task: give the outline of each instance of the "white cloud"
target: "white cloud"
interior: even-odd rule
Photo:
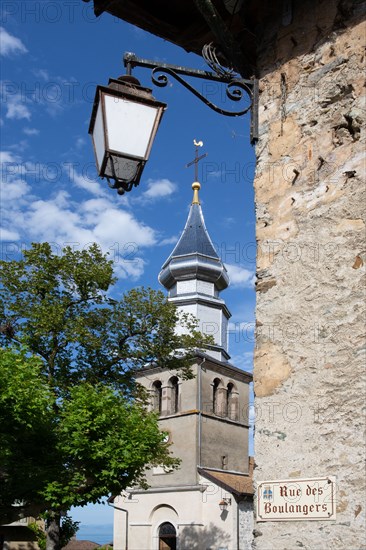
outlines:
[[[74,201],[66,190],[62,190],[50,197],[42,198],[31,193],[35,191],[24,179],[24,172],[19,170],[19,166],[23,167],[29,164],[10,151],[2,151],[0,155],[0,161],[2,161],[1,196],[4,206],[3,225],[4,229],[3,238],[7,240],[16,240],[50,242],[60,250],[68,244],[80,249],[95,242],[99,244],[103,251],[109,253],[114,262],[115,273],[120,278],[129,278],[136,281],[143,273],[145,268],[144,248],[157,245],[158,235],[154,229],[138,220],[131,212],[122,207],[129,203],[127,198],[121,197],[116,201],[99,186],[98,182],[90,182],[77,173],[73,174],[72,179],[76,185],[93,193],[94,197],[87,200]]]
[[[30,187],[22,177],[20,172],[21,164],[21,160],[19,156],[9,151],[0,151],[0,194],[2,207],[1,219],[2,217],[2,239],[14,241],[19,240],[22,226],[23,228],[21,210],[22,205],[27,204],[31,191]]]
[[[21,158],[9,151],[0,151],[0,191],[1,201],[3,205],[6,204],[7,208],[3,211],[2,216],[5,217],[9,214],[8,207],[10,202],[19,200],[23,196],[31,190],[28,185],[20,176],[19,171]]]
[[[106,190],[102,187],[98,181],[87,178],[80,174],[75,171],[72,175],[72,179],[76,186],[89,192],[94,195],[101,197],[106,196]]]
[[[111,208],[111,203],[108,196],[104,198],[94,198],[84,201],[80,206],[80,210],[86,223],[89,225],[93,225],[97,223],[102,213]]]
[[[53,243],[59,250],[68,244],[80,249],[94,242],[98,243],[104,252],[109,252],[114,261],[115,274],[120,278],[129,278],[136,280],[144,273],[145,264],[142,248],[152,246],[156,243],[156,235],[154,229],[145,225],[135,218],[128,212],[116,208],[107,200],[102,198],[78,203],[74,203],[66,192],[60,192],[54,197],[48,200],[36,199],[30,195],[30,188],[26,182],[20,180],[4,184],[4,191],[2,196],[7,198],[7,215],[3,217],[6,233],[4,238],[13,240],[21,238],[41,242],[45,241]],[[24,194],[32,200],[24,201]]]
[[[31,113],[28,106],[31,101],[30,97],[24,93],[16,83],[8,80],[0,81],[0,97],[6,111],[5,118],[18,120],[25,119],[30,120],[31,116]]]
[[[177,189],[177,185],[168,179],[164,178],[165,179],[154,180],[150,179],[147,183],[149,188],[135,201],[140,201],[144,202],[151,201],[161,198],[168,197],[174,193]]]
[[[4,27],[0,27],[0,55],[3,55],[5,57],[10,56],[13,54],[22,54],[27,52],[26,48],[20,39],[8,33]]]
[[[21,94],[17,93],[7,97],[4,102],[6,109],[6,118],[19,120],[24,119],[30,120],[31,116],[31,113],[29,109],[21,95]]]
[[[230,285],[232,286],[250,288],[254,287],[255,275],[254,271],[249,270],[238,265],[232,264],[225,264],[229,275],[230,281]]]
[[[36,69],[38,70],[34,70],[33,73],[36,77],[41,79],[45,81],[46,82],[50,80],[49,72],[43,69]]]
[[[29,148],[29,144],[27,140],[26,139],[24,140],[20,140],[15,143],[11,145],[8,145],[8,149],[16,151],[19,153],[23,152],[27,149]]]
[[[156,241],[155,231],[151,228],[143,224],[134,218],[130,213],[123,210],[111,207],[101,212],[98,221],[95,226],[94,231],[97,240],[105,243],[109,243],[110,246],[121,239],[124,246],[131,244],[131,246],[137,248],[141,246],[145,247],[154,245]]]
[[[30,188],[28,184],[22,179],[11,179],[2,177],[0,183],[0,194],[2,203],[8,203],[15,200],[18,200],[29,192]]]
[[[23,127],[23,133],[24,133],[29,136],[39,135],[39,133],[40,133],[38,129],[34,128],[25,127],[24,129]]]
[[[65,205],[66,196],[63,194],[57,196],[52,200],[37,200],[30,204],[29,209],[24,213],[25,217],[25,225],[33,237],[40,241],[54,242],[59,244],[67,242],[83,242],[91,240],[92,234],[79,225],[80,219],[78,215]]]
[[[61,193],[51,200],[42,200],[34,201],[25,215],[24,228],[29,236],[38,240],[56,243],[61,248],[68,243],[81,248],[94,242],[98,243],[105,252],[109,252],[114,261],[114,266],[117,276],[121,278],[129,277],[136,280],[143,274],[145,262],[142,258],[141,248],[153,245],[156,241],[154,229],[142,224],[129,213],[113,206],[106,199],[96,199],[75,205],[69,199],[67,193]]]
[[[145,267],[145,261],[139,256],[129,258],[129,253],[126,255],[116,255],[112,253],[114,260],[114,271],[117,277],[122,278],[132,278],[133,280],[137,280],[143,275]]]
[[[6,229],[0,227],[0,237],[1,241],[18,241],[20,238],[20,234],[14,231],[10,231]]]
[[[7,151],[0,151],[0,164],[11,163],[16,163],[16,164],[20,163],[20,157],[15,155],[11,152]]]
[[[179,236],[175,235],[176,236],[169,237],[161,240],[158,244],[159,246],[163,246],[172,244],[176,244],[179,238]]]

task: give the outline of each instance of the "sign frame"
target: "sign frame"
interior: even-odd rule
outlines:
[[[336,476],[329,476],[306,478],[295,478],[280,480],[273,480],[261,481],[257,483],[256,498],[256,522],[279,521],[328,521],[336,519]]]

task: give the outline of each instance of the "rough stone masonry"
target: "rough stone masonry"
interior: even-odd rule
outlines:
[[[256,412],[255,437],[255,481],[335,475],[337,479],[337,521],[308,521],[255,523],[253,546],[259,550],[306,548],[310,550],[335,549],[359,550],[366,547],[365,536],[365,343],[365,173],[365,3],[359,1],[305,0],[293,2],[292,15],[285,21],[273,21],[266,31],[266,39],[259,45],[260,89],[260,137],[256,150],[258,160],[255,181],[257,221],[257,345],[255,354],[254,381]]]

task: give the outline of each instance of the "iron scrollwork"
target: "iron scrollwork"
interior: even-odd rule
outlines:
[[[245,114],[252,108],[252,102],[244,109],[237,111],[232,111],[221,108],[209,100],[172,69],[167,67],[160,67],[158,66],[152,70],[151,78],[153,83],[154,84],[159,87],[164,87],[168,85],[169,81],[167,75],[171,76],[209,107],[217,113],[227,116],[240,116]],[[245,82],[237,79],[234,79],[228,82],[223,82],[226,86],[226,94],[229,99],[237,102],[243,99],[244,92],[251,97],[251,90]]]

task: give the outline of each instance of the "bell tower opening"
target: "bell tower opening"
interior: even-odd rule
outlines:
[[[161,414],[162,410],[162,385],[161,381],[155,381],[153,384],[152,389],[152,393],[153,401],[152,406],[153,404],[153,410]]]
[[[170,414],[175,414],[178,412],[179,408],[179,383],[178,378],[175,376],[169,380],[170,390]]]

